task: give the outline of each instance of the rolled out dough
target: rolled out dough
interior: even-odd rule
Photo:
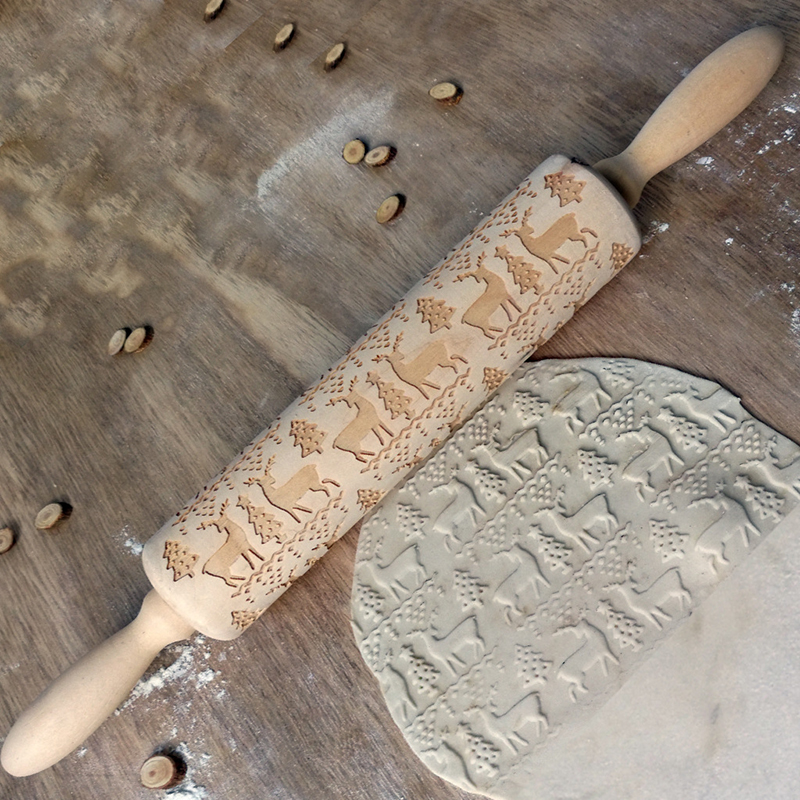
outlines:
[[[780,549],[784,538],[745,566],[700,610],[712,590],[792,513],[800,498],[800,447],[749,415],[734,396],[714,383],[667,368],[624,358],[537,362],[525,366],[400,488],[388,495],[362,527],[353,588],[353,626],[362,655],[380,682],[390,713],[414,751],[433,772],[464,789],[507,800],[543,798],[712,797],[733,778],[731,797],[764,797],[765,775],[742,754],[762,751],[756,709],[743,709],[747,696],[770,697],[749,674],[772,620],[767,605],[755,603],[747,581],[796,584],[795,573],[779,562],[800,556]],[[800,772],[772,766],[773,791],[800,777]],[[729,654],[738,646],[741,666]]]

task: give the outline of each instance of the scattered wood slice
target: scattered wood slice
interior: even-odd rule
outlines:
[[[364,160],[366,164],[372,167],[378,167],[386,164],[394,158],[396,151],[393,147],[386,145],[381,145],[370,150],[366,155]]]
[[[343,59],[346,53],[346,44],[339,42],[330,49],[325,58],[324,65],[324,70],[331,70],[337,67]]]
[[[10,527],[5,527],[0,530],[0,555],[11,549],[15,542],[15,536],[13,531]]]
[[[205,8],[204,17],[204,22],[209,22],[216,18],[221,12],[225,6],[226,0],[210,0]]]
[[[405,199],[400,195],[392,195],[382,202],[376,213],[376,218],[379,223],[384,224],[389,222],[397,217],[402,211],[405,204]]]
[[[440,103],[447,105],[455,105],[460,101],[463,95],[463,91],[458,86],[451,82],[442,82],[432,87],[429,91],[429,95]]]
[[[53,528],[61,521],[67,518],[71,510],[65,503],[55,502],[47,505],[37,513],[34,523],[36,528],[40,530],[48,530]]]
[[[349,164],[358,164],[364,159],[366,152],[366,146],[364,142],[358,139],[355,139],[348,142],[343,149],[342,154],[345,161]]]
[[[153,330],[146,326],[141,326],[134,329],[126,338],[123,349],[127,353],[135,353],[140,352],[147,347],[152,340],[153,336]]]
[[[277,34],[274,41],[273,48],[276,52],[283,50],[291,41],[295,34],[295,27],[293,23],[288,23],[282,27]]]
[[[141,768],[140,779],[143,786],[150,789],[167,789],[175,786],[183,780],[186,772],[185,765],[174,756],[163,754],[157,754],[146,760]]]
[[[122,351],[129,334],[130,333],[128,329],[123,328],[114,332],[108,343],[107,348],[108,355],[113,356],[117,355]]]

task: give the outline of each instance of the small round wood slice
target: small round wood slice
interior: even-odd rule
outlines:
[[[14,530],[9,527],[4,527],[0,529],[0,554],[6,553],[8,551],[12,548],[15,542]]]
[[[37,514],[34,523],[36,528],[40,530],[51,530],[70,515],[71,509],[65,503],[53,502],[42,508]]]
[[[429,91],[429,95],[438,102],[444,105],[454,105],[461,101],[464,92],[455,84],[451,82],[442,82],[432,87]]]
[[[277,33],[273,43],[273,49],[277,52],[285,49],[292,40],[296,31],[294,23],[287,23]]]
[[[327,71],[335,69],[341,63],[345,56],[346,52],[346,45],[340,42],[334,45],[327,53],[324,62],[324,69]]]
[[[126,338],[123,348],[126,353],[137,353],[142,351],[149,345],[153,338],[153,330],[145,326],[141,326],[134,329]]]
[[[141,768],[140,779],[142,786],[151,789],[166,789],[174,787],[182,781],[186,773],[185,765],[182,760],[167,754],[156,754],[145,761]]]
[[[123,328],[114,332],[108,343],[107,348],[108,354],[112,356],[117,355],[122,352],[127,338],[128,338],[129,332],[127,329]]]
[[[392,195],[382,202],[376,213],[376,218],[379,223],[385,224],[396,218],[403,210],[405,203],[404,198],[400,195]]]
[[[502,385],[497,394],[400,488],[387,495],[361,527],[353,586],[353,626],[363,658],[376,675],[393,718],[416,753],[431,770],[465,790],[507,800],[531,798],[546,752],[592,718],[719,584],[800,503],[800,447],[750,416],[735,397],[714,383],[663,367],[622,358],[529,363]]]
[[[366,155],[364,160],[367,165],[373,167],[383,166],[393,159],[396,153],[395,149],[388,145],[381,145],[370,150]]]
[[[355,139],[348,142],[343,149],[342,154],[345,161],[349,164],[353,164],[354,165],[360,163],[365,157],[367,150],[366,146],[362,140]]]
[[[204,21],[209,22],[217,18],[224,8],[226,0],[210,0],[207,5],[204,12]]]

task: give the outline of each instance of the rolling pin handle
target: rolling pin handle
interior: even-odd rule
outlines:
[[[175,613],[153,589],[146,595],[139,613],[131,623],[82,658],[59,677],[19,718],[7,736],[0,755],[0,762],[8,774],[16,776],[32,775],[54,764],[81,744],[124,701],[159,651],[169,644],[190,637],[195,630]]]
[[[600,161],[593,167],[616,187],[631,207],[637,203],[645,184],[656,174],[690,153],[723,128],[750,104],[770,80],[782,58],[784,46],[783,35],[771,25],[753,28],[731,39],[709,55],[682,80],[655,111],[629,146],[618,156]]]

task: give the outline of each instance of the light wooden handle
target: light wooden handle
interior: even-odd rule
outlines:
[[[632,207],[637,203],[645,184],[656,174],[688,154],[724,127],[751,103],[768,82],[780,63],[783,52],[783,37],[776,28],[765,26],[751,29],[730,40],[708,56],[669,94],[627,148],[615,157],[600,161],[594,168],[610,180]]]
[[[78,746],[123,702],[159,651],[169,643],[190,637],[194,630],[172,611],[154,590],[145,597],[140,614],[127,626],[90,652],[60,676],[19,718],[7,736],[0,757],[0,761],[7,772],[16,776],[32,775],[54,764]]]

